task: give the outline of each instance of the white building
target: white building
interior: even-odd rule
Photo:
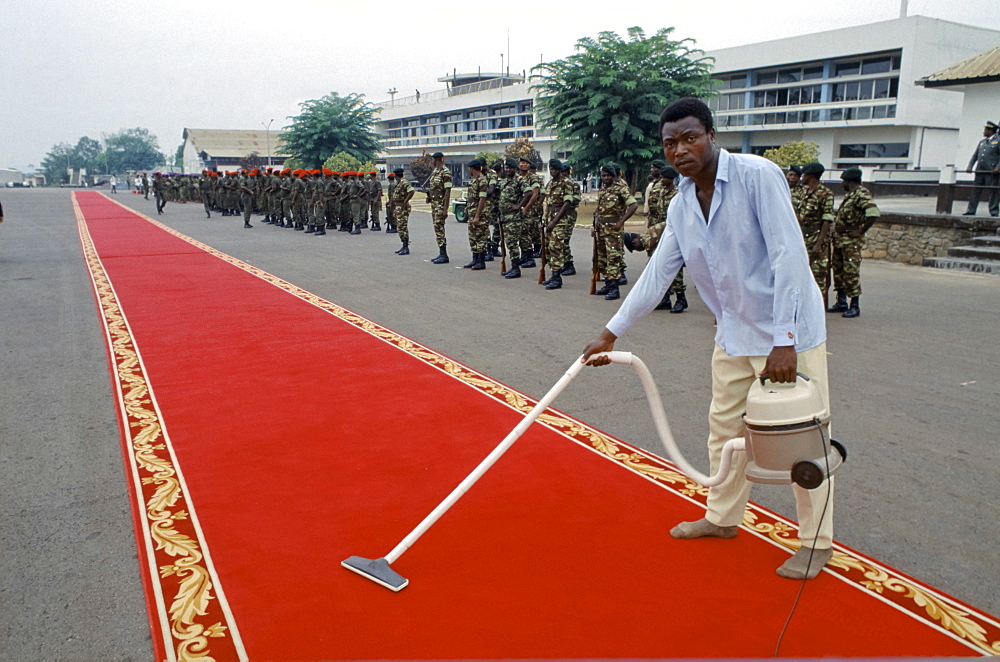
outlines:
[[[221,171],[230,168],[238,168],[241,160],[253,154],[257,156],[264,165],[282,166],[287,156],[277,142],[283,130],[241,130],[191,129],[185,128],[183,132],[184,143],[182,152],[184,173],[199,173],[204,169]]]
[[[759,153],[789,141],[806,140],[819,144],[821,160],[831,171],[857,165],[870,170],[925,170],[936,181],[935,171],[954,162],[962,115],[962,98],[953,92],[914,84],[918,79],[1000,43],[999,31],[919,16],[909,17],[707,52],[714,59],[719,95],[709,101],[716,114],[718,143],[733,152]],[[438,79],[450,85],[446,90],[384,102],[379,130],[386,149],[383,156],[388,166],[406,165],[412,157],[441,150],[456,177],[464,176],[462,165],[480,151],[501,152],[517,135],[529,135],[545,161],[552,156],[554,136],[535,127],[534,95],[520,76],[481,74]]]

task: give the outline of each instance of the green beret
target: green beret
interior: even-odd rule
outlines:
[[[561,168],[563,172],[568,172],[571,170],[571,166],[569,162],[564,160],[561,164]]]
[[[661,169],[661,170],[667,166],[666,162],[662,160],[655,160],[651,162],[651,167],[653,167]]]
[[[525,156],[522,156],[518,158],[518,162],[523,161],[528,163],[531,164],[531,159]]]
[[[562,169],[562,162],[558,159],[553,158],[549,160],[548,165],[550,168],[554,168],[560,170]]]
[[[858,182],[862,181],[862,172],[860,168],[856,167],[852,167],[844,170],[841,175],[841,179],[845,181],[851,181]]]
[[[516,168],[518,164],[518,160],[511,157],[506,159],[505,158],[504,165],[508,167],[512,167]]]
[[[801,166],[797,165],[792,165],[788,167],[788,171],[794,172],[800,175],[801,175],[803,171]]]
[[[431,155],[433,159],[434,158],[443,158],[444,156],[445,155],[441,152],[436,152]]]
[[[478,169],[482,169],[485,164],[482,159],[477,158],[467,163],[467,167],[472,168]]]
[[[666,166],[661,169],[661,178],[667,178],[672,180],[677,178],[679,174],[672,166]]]
[[[807,175],[811,175],[816,177],[820,177],[825,171],[825,169],[823,165],[817,162],[812,162],[802,167],[802,174]]]

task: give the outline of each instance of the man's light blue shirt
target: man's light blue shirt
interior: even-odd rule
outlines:
[[[707,224],[696,196],[695,182],[685,177],[679,185],[679,192],[669,207],[664,231],[647,267],[606,328],[619,337],[656,306],[681,267],[685,266],[703,301],[717,318],[716,343],[731,356],[767,356],[774,347],[794,345],[798,353],[817,346],[826,340],[824,307],[821,294],[812,274],[802,234],[791,205],[788,185],[782,171],[770,161],[753,155],[731,155],[725,150],[720,150],[714,191]]]

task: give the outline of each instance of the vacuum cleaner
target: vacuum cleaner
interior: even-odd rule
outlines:
[[[820,393],[808,377],[799,373],[794,384],[771,383],[764,374],[749,389],[744,420],[747,436],[726,441],[718,469],[712,477],[702,474],[685,459],[677,446],[669,427],[658,389],[648,368],[639,358],[628,352],[612,351],[591,357],[606,356],[613,363],[631,365],[637,373],[646,394],[657,433],[669,457],[682,473],[705,487],[718,486],[729,476],[734,452],[747,453],[746,478],[752,482],[775,484],[795,483],[807,489],[815,489],[836,472],[846,458],[846,451],[843,445],[829,437],[830,415]],[[376,560],[353,555],[340,563],[344,567],[397,593],[410,582],[394,571],[391,565],[476,483],[551,404],[585,365],[582,355],[525,417],[483,461],[412,531],[389,553]]]

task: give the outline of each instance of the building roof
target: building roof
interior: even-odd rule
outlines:
[[[279,137],[285,132],[279,129],[268,131],[262,129],[256,130],[188,129],[184,128],[183,137],[186,142],[190,138],[197,152],[206,152],[210,158],[227,157],[244,157],[254,152],[262,156],[267,156],[269,151],[272,156],[283,156],[287,155],[280,144]]]
[[[922,78],[916,81],[917,84],[929,88],[993,82],[1000,81],[1000,46],[983,51]]]

